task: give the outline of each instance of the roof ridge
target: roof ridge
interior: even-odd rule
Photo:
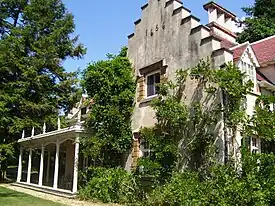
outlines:
[[[251,44],[247,41],[248,42],[245,42],[241,44],[239,44],[229,49],[233,50],[246,45],[250,45]]]
[[[249,44],[253,45],[263,42],[269,40],[273,38],[275,38],[275,35],[272,35],[272,36],[259,40],[255,42]]]

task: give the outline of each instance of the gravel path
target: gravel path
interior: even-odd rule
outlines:
[[[113,206],[116,204],[104,204],[94,203],[86,201],[82,201],[75,199],[70,199],[53,195],[27,189],[15,186],[8,184],[1,184],[0,186],[3,187],[19,192],[25,193],[39,198],[49,200],[60,203],[65,205],[74,206]]]

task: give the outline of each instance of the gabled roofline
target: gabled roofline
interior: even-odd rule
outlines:
[[[257,41],[250,44],[253,45],[266,41],[269,40],[273,38],[275,38],[275,35],[268,37]]]
[[[229,49],[232,50],[237,49],[239,47],[243,46],[247,44],[251,44],[248,42],[248,41],[241,44],[239,44]]]
[[[252,52],[253,58],[257,61],[253,63],[257,64],[256,65],[256,67],[260,67],[260,64],[256,55],[250,43],[248,41],[246,42],[245,42],[241,44],[234,47],[230,48],[230,50],[235,51],[233,50],[240,48],[238,47],[246,46],[243,52],[239,58],[238,61],[239,61],[244,54],[247,49],[247,48],[251,48],[250,49]]]

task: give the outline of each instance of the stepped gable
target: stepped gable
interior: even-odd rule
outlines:
[[[139,75],[139,69],[152,64],[158,61],[165,60],[170,67],[190,67],[195,66],[200,59],[205,59],[210,56],[214,57],[213,61],[216,66],[220,66],[225,62],[232,61],[232,53],[229,49],[235,45],[236,36],[230,29],[236,16],[216,4],[211,2],[203,7],[209,12],[209,19],[214,20],[207,25],[202,25],[199,18],[193,15],[190,10],[183,5],[182,1],[176,0],[150,0],[145,5],[141,7],[142,11],[141,18],[134,22],[135,27],[135,31],[128,36],[129,41],[128,45],[129,47],[128,54],[136,70],[136,74]]]
[[[261,66],[263,66],[269,63],[271,63],[275,61],[275,35],[268,38],[255,42],[251,44],[253,50]]]
[[[208,13],[208,23],[206,26],[210,28],[213,31],[211,32],[217,34],[223,38],[226,39],[231,42],[236,43],[237,34],[233,31],[236,31],[236,15],[229,11],[228,10],[212,1],[203,6],[204,8]]]
[[[210,9],[214,9],[213,10],[215,9],[219,12],[217,13],[224,14],[225,14],[226,17],[229,18],[235,19],[236,17],[236,15],[223,7],[217,4],[213,1],[211,1],[207,3],[202,7],[207,11]]]

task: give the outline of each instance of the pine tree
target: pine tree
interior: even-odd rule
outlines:
[[[78,37],[72,37],[75,28],[73,15],[67,10],[62,0],[0,0],[0,143],[10,143],[18,139],[23,129],[26,129],[26,135],[34,125],[36,131],[41,130],[44,121],[49,125],[54,125],[58,114],[61,110],[67,112],[70,106],[70,97],[76,90],[76,72],[70,73],[66,72],[62,64],[67,58],[82,58],[85,53],[85,49],[82,45],[78,43]]]

